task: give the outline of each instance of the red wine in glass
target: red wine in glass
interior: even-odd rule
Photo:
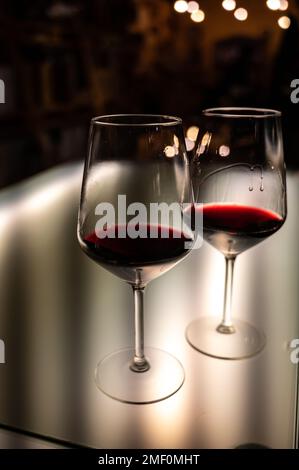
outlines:
[[[186,248],[187,244],[192,242],[191,236],[171,227],[165,227],[160,225],[154,226],[148,224],[146,225],[137,227],[138,231],[143,228],[144,237],[131,238],[128,234],[128,226],[123,226],[119,225],[111,226],[97,235],[94,231],[84,237],[81,247],[89,257],[119,277],[131,283],[136,283],[136,270],[142,270],[142,279],[148,281],[154,278],[170,269],[189,252],[190,248]],[[120,234],[125,234],[125,236],[120,236]],[[154,232],[155,237],[151,236]]]
[[[226,256],[231,255],[236,255],[250,248],[276,232],[282,226],[284,219],[274,211],[258,207],[234,203],[206,203],[196,209],[203,212],[203,222],[204,238],[212,245],[220,251]]]
[[[236,256],[272,235],[281,228],[286,218],[286,196],[285,171],[281,122],[281,113],[275,110],[247,108],[214,108],[203,111],[197,140],[192,160],[192,171],[196,208],[203,217],[203,232],[205,240],[225,256],[225,277],[223,311],[221,322],[214,316],[202,316],[189,324],[186,331],[187,340],[196,349],[205,354],[221,359],[241,359],[252,356],[262,350],[265,344],[265,337],[263,333],[242,319],[232,319],[232,295],[234,267]]]
[[[88,150],[83,177],[78,222],[78,238],[81,248],[92,260],[129,284],[133,291],[134,307],[132,318],[134,326],[134,347],[117,350],[104,357],[98,364],[95,371],[95,381],[98,388],[108,396],[125,403],[153,403],[167,398],[177,392],[184,382],[184,370],[180,362],[170,354],[160,349],[147,347],[144,343],[144,292],[148,283],[170,269],[186,256],[193,246],[193,234],[185,220],[183,208],[192,204],[194,200],[182,122],[180,118],[170,116],[121,114],[96,117],[92,119],[89,136]],[[173,210],[173,203],[178,206],[178,212],[164,219],[165,209]],[[156,205],[156,216],[151,217],[151,204]],[[139,219],[145,221],[140,223],[132,224]],[[105,223],[98,216],[104,216]]]

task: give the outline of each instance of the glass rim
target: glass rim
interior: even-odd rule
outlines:
[[[272,117],[280,117],[282,113],[278,110],[265,108],[243,107],[218,107],[220,108],[214,107],[216,108],[208,108],[203,110],[202,113],[203,115],[212,117],[239,118],[253,118],[262,119]]]
[[[162,126],[172,126],[182,124],[182,119],[175,116],[155,114],[129,114],[123,113],[125,114],[113,114],[96,116],[91,119],[91,123],[97,125],[109,126],[120,127],[130,126],[137,127]],[[118,118],[148,118],[148,122],[117,122]],[[116,119],[115,121],[109,120],[114,118]],[[157,121],[161,118],[161,122]]]

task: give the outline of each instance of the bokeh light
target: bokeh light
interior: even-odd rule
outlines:
[[[288,29],[290,27],[291,23],[291,21],[289,17],[287,16],[283,16],[278,19],[278,24],[280,27],[280,28],[284,29]]]
[[[230,147],[226,145],[221,145],[219,148],[219,155],[222,157],[228,157],[230,154]]]
[[[166,157],[171,158],[175,156],[176,152],[176,151],[174,146],[166,146],[164,150],[164,151]]]
[[[235,10],[234,15],[237,20],[241,21],[245,21],[247,19],[248,15],[248,13],[246,9],[244,8],[239,8]]]
[[[289,4],[287,0],[280,0],[280,6],[279,10],[284,11],[288,9]]]
[[[197,126],[192,126],[187,129],[187,138],[191,139],[190,140],[195,142],[196,141],[199,129]]]
[[[177,0],[174,4],[174,8],[176,12],[181,13],[183,13],[187,11],[188,9],[188,3],[184,0]]]
[[[191,18],[193,21],[198,23],[204,21],[205,17],[205,13],[202,10],[198,10],[196,11],[191,14]]]
[[[202,140],[201,144],[205,146],[208,145],[211,139],[211,134],[208,132],[206,132],[203,137]]]
[[[188,3],[188,7],[187,11],[190,13],[192,13],[198,10],[199,10],[199,6],[198,2],[194,1],[189,1]]]
[[[268,8],[275,11],[275,10],[279,10],[280,6],[280,0],[267,0],[267,2],[266,3]]]
[[[198,149],[197,150],[197,155],[201,155],[205,152],[206,148],[210,143],[211,139],[211,134],[208,132],[206,132],[203,136],[201,140],[201,144],[200,144]]]
[[[187,151],[189,151],[193,150],[195,146],[195,142],[190,139],[187,137],[186,139],[185,137],[185,142]]]
[[[230,11],[234,10],[236,7],[236,1],[234,0],[225,0],[222,2],[222,6],[225,10]]]

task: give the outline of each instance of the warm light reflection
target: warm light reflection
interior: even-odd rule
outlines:
[[[189,1],[188,3],[188,7],[187,11],[190,13],[192,13],[198,10],[199,10],[199,6],[198,2],[194,1]]]
[[[234,15],[237,20],[241,21],[245,21],[247,19],[248,15],[248,13],[246,9],[244,8],[239,8],[235,10]]]
[[[188,3],[186,1],[182,0],[177,0],[174,5],[174,9],[179,13],[183,13],[187,11],[188,9]]]
[[[288,29],[290,27],[291,23],[291,21],[289,17],[287,16],[283,16],[278,19],[278,24],[280,27],[280,28],[284,29]]]
[[[202,140],[202,142],[201,142],[203,146],[205,146],[209,144],[211,137],[210,133],[208,132],[206,132],[203,137]]]
[[[201,144],[198,149],[197,152],[198,155],[202,155],[205,151],[205,147],[206,149],[205,145]]]
[[[205,13],[201,10],[197,10],[191,14],[191,20],[198,23],[204,21],[205,17]]]
[[[222,6],[225,10],[230,11],[234,10],[236,7],[236,1],[234,0],[225,0],[222,2]]]
[[[185,430],[188,426],[188,418],[192,413],[192,406],[190,406],[190,400],[186,400],[184,395],[181,393],[177,393],[168,399],[158,403],[148,411],[146,409],[144,424],[146,435],[151,435],[155,436],[160,448],[167,448],[170,441],[173,448],[180,448],[188,445],[188,435]]]
[[[6,207],[2,208],[1,206],[0,211],[0,231],[1,237],[3,237],[5,228],[8,226],[12,219],[16,218],[17,217],[17,213],[18,205],[16,201],[14,201]]]
[[[177,136],[175,134],[173,138],[174,142],[174,145],[178,150],[179,146],[179,140]]]
[[[287,0],[280,0],[280,5],[279,10],[284,11],[288,9],[289,4]]]
[[[187,138],[194,142],[196,141],[199,129],[197,126],[192,126],[188,128],[187,133]]]
[[[65,182],[61,181],[62,182],[56,182],[38,191],[38,193],[34,192],[29,197],[25,199],[23,203],[26,208],[31,211],[34,210],[39,210],[43,211],[47,205],[53,203],[53,201],[62,195],[65,191]]]
[[[187,137],[185,140],[186,146],[187,151],[190,151],[194,149],[195,143],[195,142]]]
[[[267,2],[266,3],[268,8],[275,11],[276,9],[277,11],[280,7],[280,0],[267,0]]]
[[[226,157],[230,155],[230,147],[226,145],[221,145],[219,148],[219,155],[222,157]]]
[[[202,138],[201,143],[197,149],[197,152],[196,152],[198,156],[203,154],[205,152],[206,148],[209,144],[211,139],[211,134],[208,132],[206,132]]]
[[[0,206],[0,233],[3,240],[5,230],[10,228],[18,220],[20,224],[20,219],[24,211],[40,211],[41,214],[51,203],[64,195],[66,191],[66,184],[70,188],[77,184],[77,173],[81,176],[82,170],[81,165],[76,171],[76,175],[69,169],[65,173],[60,170],[62,176],[57,178],[57,180],[52,182],[45,179],[43,182],[44,187],[37,186],[35,182],[26,183],[22,186],[24,193],[21,199],[18,190],[9,190],[7,199],[2,196],[2,200]],[[1,244],[0,243],[0,249],[3,249]],[[5,244],[3,247],[5,249]]]

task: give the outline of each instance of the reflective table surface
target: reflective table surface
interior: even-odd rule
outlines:
[[[99,360],[109,353],[133,344],[133,301],[130,287],[91,261],[80,251],[76,236],[77,213],[83,166],[73,163],[56,168],[0,192],[0,336],[5,344],[6,364],[0,364],[0,423],[65,441],[98,448],[232,448],[245,444],[254,443],[273,448],[291,448],[294,444],[295,413],[296,367],[290,360],[290,340],[299,337],[299,254],[298,229],[299,174],[290,174],[288,180],[288,197],[289,213],[287,221],[278,233],[240,256],[236,264],[233,309],[234,315],[253,324],[265,332],[267,339],[266,348],[254,358],[230,361],[212,358],[199,353],[185,341],[185,328],[191,320],[201,315],[220,315],[222,309],[224,262],[222,255],[206,244],[199,250],[193,252],[175,268],[149,285],[146,294],[146,344],[170,352],[183,363],[186,374],[185,384],[177,393],[166,400],[151,405],[131,405],[118,402],[106,396],[97,389],[94,382],[94,369]]]

